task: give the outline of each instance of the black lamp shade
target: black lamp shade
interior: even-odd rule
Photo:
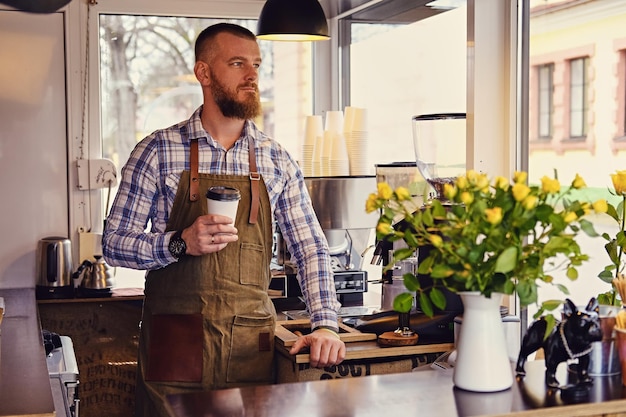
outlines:
[[[329,33],[327,21],[323,9],[317,0],[267,0],[261,12],[257,26],[257,38],[267,40],[306,41],[326,40],[329,39]]]

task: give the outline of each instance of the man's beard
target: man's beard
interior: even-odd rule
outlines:
[[[258,94],[251,94],[243,101],[237,101],[237,92],[229,91],[223,84],[222,85],[212,73],[212,82],[210,86],[211,92],[214,100],[225,117],[245,120],[255,118],[261,114],[261,106],[259,98],[258,89],[254,83],[244,86],[254,86]]]

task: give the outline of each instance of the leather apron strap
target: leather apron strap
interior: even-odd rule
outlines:
[[[253,139],[250,136],[249,143],[249,158],[250,170],[251,192],[251,206],[249,220],[249,224],[255,224],[257,220],[260,199],[259,194],[259,189],[260,175],[257,169],[256,160],[255,148]]]
[[[260,200],[259,189],[260,175],[257,168],[255,148],[253,139],[250,136],[249,143],[249,158],[250,172],[249,176],[251,183],[251,207],[249,217],[249,224],[256,224],[258,216]],[[199,197],[199,180],[198,176],[199,168],[199,160],[198,139],[191,139],[190,160],[190,193],[189,195],[190,201],[197,201]]]
[[[191,140],[190,159],[190,190],[189,197],[192,202],[199,200],[199,161],[198,140],[196,139]]]

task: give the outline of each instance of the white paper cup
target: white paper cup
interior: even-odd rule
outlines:
[[[232,187],[220,186],[210,187],[206,192],[207,202],[208,214],[214,214],[223,215],[229,217],[233,220],[233,224],[235,223],[239,201],[241,197],[241,195],[238,189]]]

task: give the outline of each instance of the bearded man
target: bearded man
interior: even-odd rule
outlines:
[[[298,268],[298,278],[311,320],[312,332],[299,338],[290,353],[295,354],[305,347],[310,348],[310,366],[323,367],[340,363],[345,358],[345,345],[338,337],[337,313],[340,306],[336,296],[328,245],[311,204],[302,173],[294,159],[278,143],[261,132],[251,120],[262,112],[257,83],[261,57],[255,34],[240,26],[222,23],[207,27],[196,39],[194,73],[203,91],[203,104],[186,120],[168,128],[156,131],[137,144],[122,171],[122,179],[103,233],[103,255],[110,265],[147,270],[139,344],[136,416],[167,416],[171,413],[165,400],[167,394],[274,382],[274,332],[276,313],[268,293],[274,220],[280,229]],[[208,213],[205,193],[213,186],[237,188],[241,196],[236,218]]]

